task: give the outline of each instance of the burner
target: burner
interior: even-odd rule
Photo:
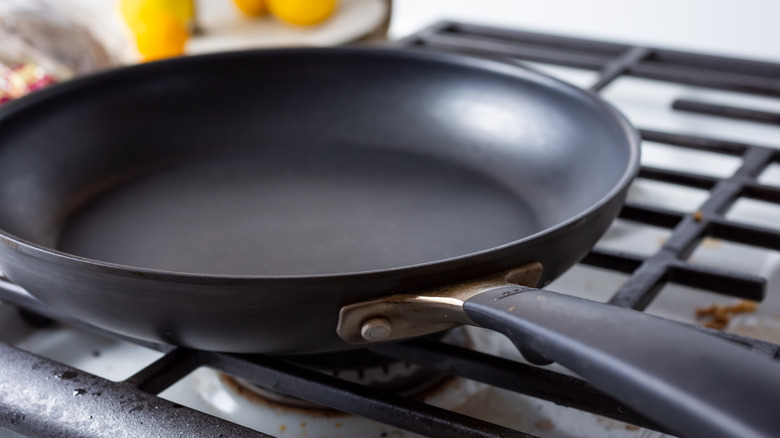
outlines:
[[[266,434],[289,437],[326,436],[342,437],[361,436],[407,436],[411,438],[420,436],[392,426],[323,406],[319,406],[256,386],[214,369],[201,366],[164,398],[177,402],[184,402],[190,387],[195,392],[197,400],[195,407],[214,416],[221,417]],[[490,414],[496,408],[493,404],[484,402],[493,392],[489,385],[469,379],[454,377],[419,366],[393,360],[368,350],[357,350],[333,354],[292,357],[285,358],[328,375],[369,386],[366,391],[399,393],[410,398],[409,403],[419,403],[451,411],[462,411],[477,416]],[[440,334],[433,338],[438,344],[444,342],[466,347],[473,347],[490,354],[497,354],[502,344],[501,337],[485,330],[472,327],[464,327]],[[532,408],[526,406],[529,416],[519,417],[524,421],[531,417]]]
[[[291,362],[352,382],[361,384],[369,388],[417,398],[424,398],[427,393],[435,391],[453,377],[438,371],[385,357],[368,350],[356,350],[348,352],[292,357]],[[221,373],[221,380],[235,387],[238,393],[251,399],[258,397],[263,401],[280,406],[313,410],[332,410],[313,403],[255,385],[250,382]],[[466,331],[461,327],[434,335],[434,339],[463,347],[472,347],[473,342]]]

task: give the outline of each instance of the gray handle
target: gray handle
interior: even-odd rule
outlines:
[[[598,388],[684,437],[780,437],[780,364],[727,341],[689,329],[679,324],[639,312],[537,289],[507,286],[484,292],[466,301],[464,307],[466,313],[477,325],[506,334],[519,349],[529,349],[546,359],[557,362],[582,376]]]

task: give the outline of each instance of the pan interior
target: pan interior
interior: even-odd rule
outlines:
[[[542,229],[537,217],[522,197],[490,177],[460,164],[407,151],[351,146],[256,147],[250,152],[243,148],[168,163],[117,184],[86,202],[63,223],[57,248],[63,252],[111,263],[168,271],[244,275],[297,275],[357,272],[407,266],[465,255],[516,240]]]

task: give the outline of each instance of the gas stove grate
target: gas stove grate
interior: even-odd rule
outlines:
[[[0,343],[0,382],[27,382],[23,385],[3,385],[0,394],[0,426],[35,436],[117,436],[117,430],[129,436],[268,436],[166,401],[156,396],[202,364],[309,401],[425,435],[447,437],[534,437],[527,434],[398,396],[374,390],[294,364],[282,358],[204,352],[143,343],[166,354],[124,382],[111,382]],[[628,203],[619,216],[624,219],[671,230],[671,235],[656,253],[646,257],[597,247],[582,263],[631,275],[609,301],[616,305],[643,311],[669,282],[752,300],[764,298],[765,278],[695,265],[685,261],[703,238],[710,237],[780,251],[780,231],[728,221],[724,214],[740,196],[780,204],[780,188],[759,184],[756,175],[780,158],[776,150],[748,144],[641,129],[642,139],[673,146],[741,157],[743,165],[729,178],[717,178],[645,166],[641,170],[641,178],[708,190],[711,195],[698,211],[688,214],[643,204]],[[590,88],[596,93],[620,77],[631,76],[780,98],[780,65],[773,64],[448,22],[435,24],[400,42],[402,46],[425,50],[458,52],[476,56],[499,57],[511,62],[531,61],[598,71],[598,78]],[[579,379],[427,338],[373,348],[374,353],[446,372],[643,427],[663,431],[660,427]],[[746,108],[709,104],[692,100],[676,100],[673,109],[776,125],[780,123],[780,114]],[[0,300],[40,315],[91,330],[100,330],[57,314],[16,287],[0,286]],[[696,326],[696,328],[738,343],[780,361],[779,345]],[[88,397],[73,397],[74,392],[100,393],[104,403],[96,407]],[[56,425],[40,406],[60,413]],[[30,399],[30,394],[39,394],[43,400]]]
[[[640,178],[707,190],[710,196],[696,212],[688,214],[662,208],[627,202],[619,218],[672,230],[672,234],[654,255],[644,258],[631,253],[595,248],[581,263],[632,275],[608,302],[616,305],[642,311],[668,282],[760,302],[764,297],[765,279],[739,272],[698,266],[685,261],[703,238],[711,237],[773,250],[780,250],[780,230],[732,222],[725,218],[726,212],[741,196],[780,205],[780,188],[761,184],[757,180],[759,174],[772,163],[780,162],[778,150],[750,144],[694,136],[640,129],[643,140],[684,148],[740,157],[743,163],[731,177],[724,179],[646,166],[640,170]],[[441,22],[408,37],[402,43],[407,46],[428,50],[453,52],[475,56],[492,57],[522,64],[528,61],[598,71],[598,79],[588,88],[597,93],[623,75],[780,98],[780,64],[769,63],[518,31],[454,22]],[[678,99],[672,105],[672,109],[769,124],[780,124],[780,113],[709,104],[687,99]],[[745,345],[780,361],[780,345],[697,326],[692,327]]]

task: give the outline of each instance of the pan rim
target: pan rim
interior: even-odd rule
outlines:
[[[495,254],[491,260],[502,259],[498,254],[531,241],[555,234],[590,216],[622,194],[638,174],[641,138],[638,132],[623,114],[592,91],[583,89],[529,68],[501,60],[403,48],[368,46],[370,47],[286,48],[246,50],[197,55],[123,67],[86,75],[39,91],[7,104],[0,111],[0,124],[59,95],[76,92],[83,87],[92,87],[94,82],[112,80],[137,72],[150,72],[203,62],[217,62],[221,59],[245,56],[275,56],[287,54],[302,56],[313,54],[348,54],[361,53],[365,56],[394,56],[400,58],[415,58],[424,62],[432,62],[476,69],[526,80],[530,80],[584,100],[604,111],[626,135],[628,151],[628,163],[618,182],[596,202],[565,220],[537,232],[509,242],[482,250],[449,258],[403,266],[354,272],[290,275],[214,274],[195,272],[183,272],[133,266],[102,261],[72,254],[31,242],[0,229],[0,243],[14,250],[46,261],[86,266],[116,275],[141,276],[162,280],[199,283],[214,283],[254,281],[265,282],[283,281],[318,282],[344,279],[369,280],[378,276],[396,275],[408,278],[417,271],[444,273],[460,267],[482,265],[486,261],[468,262]]]

